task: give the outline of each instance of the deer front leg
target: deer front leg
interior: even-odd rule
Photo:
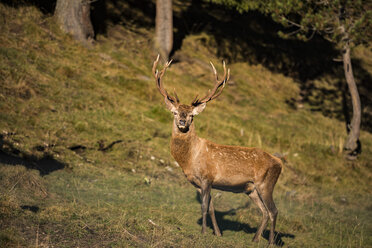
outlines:
[[[207,184],[203,184],[201,188],[201,196],[202,204],[201,202],[202,218],[202,233],[203,235],[206,231],[207,221],[207,214],[209,206],[210,198],[211,185]]]
[[[210,200],[209,205],[209,209],[208,211],[212,221],[214,232],[216,236],[221,236],[221,233],[218,226],[215,216],[215,212],[213,204],[213,200],[212,200],[211,196],[209,196]],[[201,197],[202,197],[201,189],[197,188],[199,189],[197,189]]]
[[[209,210],[209,214],[211,218],[213,226],[214,232],[216,236],[221,236],[221,232],[220,231],[215,217],[215,213],[212,199],[210,196]]]

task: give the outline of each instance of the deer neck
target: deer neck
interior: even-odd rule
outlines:
[[[194,123],[191,124],[189,128],[188,132],[184,133],[179,130],[177,126],[174,121],[173,126],[171,144],[171,153],[174,158],[177,162],[184,170],[188,167],[190,166],[192,154],[192,148],[199,142],[199,138],[197,136],[195,132]]]

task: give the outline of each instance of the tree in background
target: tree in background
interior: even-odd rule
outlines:
[[[359,0],[309,0],[305,1],[291,0],[261,0],[208,0],[212,2],[225,5],[235,8],[240,12],[252,10],[257,10],[267,15],[271,15],[274,21],[278,22],[289,28],[293,28],[292,32],[286,34],[282,32],[279,33],[282,37],[287,38],[294,35],[298,38],[305,41],[310,39],[317,33],[334,44],[342,56],[343,66],[346,81],[350,92],[353,110],[353,115],[350,123],[348,123],[348,135],[344,147],[349,159],[355,159],[360,151],[360,144],[359,140],[361,117],[361,106],[360,99],[353,73],[350,55],[352,48],[360,44],[370,44],[372,37],[372,2]]]
[[[344,149],[350,159],[354,159],[360,151],[360,144],[359,140],[361,117],[361,103],[356,83],[354,78],[350,54],[352,48],[363,43],[367,44],[371,41],[372,35],[372,3],[367,4],[361,0],[332,0],[328,1],[324,0],[313,0],[304,2],[298,1],[288,1],[289,5],[284,5],[279,2],[266,2],[267,6],[271,4],[270,9],[275,10],[271,12],[273,19],[281,23],[286,26],[292,26],[297,29],[291,33],[297,33],[297,37],[304,40],[308,39],[307,34],[311,38],[313,34],[318,33],[334,44],[342,56],[343,66],[346,81],[350,92],[352,104],[353,114],[351,121],[348,125],[348,135],[344,145]],[[284,37],[289,35],[281,33]]]
[[[156,10],[155,33],[156,31],[155,38],[155,48],[160,55],[163,61],[168,61],[170,53],[173,47],[173,28],[172,5],[172,0],[156,0]]]
[[[72,34],[75,39],[87,44],[92,40],[94,36],[94,32],[90,17],[90,0],[57,0],[55,11],[55,15],[63,30],[68,33]]]

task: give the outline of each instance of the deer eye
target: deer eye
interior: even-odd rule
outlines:
[[[176,116],[178,113],[177,112],[173,112],[174,115]]]

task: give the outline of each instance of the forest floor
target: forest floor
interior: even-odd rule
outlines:
[[[261,218],[261,212],[246,195],[212,190],[218,223],[224,236],[215,237],[210,223],[207,234],[201,235],[200,201],[195,189],[185,178],[169,152],[172,116],[166,109],[151,74],[152,61],[157,57],[152,48],[153,29],[131,25],[112,24],[108,26],[106,35],[98,35],[94,46],[86,48],[62,33],[51,16],[43,14],[34,6],[13,7],[0,3],[0,126],[0,247],[267,247],[268,234],[266,230],[259,244],[251,241]],[[231,80],[220,97],[209,104],[202,114],[194,119],[198,135],[216,143],[223,144],[261,147],[267,152],[284,154],[287,160],[274,192],[274,199],[279,210],[276,231],[277,247],[372,247],[372,133],[361,130],[362,152],[356,161],[345,161],[342,149],[346,134],[344,121],[326,116],[307,102],[298,102],[301,89],[298,80],[283,73],[274,71],[259,63],[254,64],[241,61],[227,61],[231,72]],[[176,54],[176,59],[165,76],[165,88],[176,89],[183,103],[191,102],[195,95],[205,93],[214,83],[209,61],[215,64],[218,71],[222,70],[221,60],[209,34],[201,32],[186,36]],[[370,50],[358,47],[357,53],[366,71],[372,72]],[[317,83],[324,85],[329,89],[338,90],[329,77],[317,78]],[[342,101],[338,98],[333,98],[336,104]]]

